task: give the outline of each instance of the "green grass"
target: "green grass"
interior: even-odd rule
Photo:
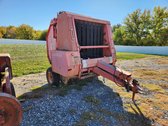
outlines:
[[[42,72],[47,70],[46,69],[50,66],[47,58],[46,49],[45,45],[21,44],[12,44],[10,45],[0,45],[0,53],[9,53],[11,55],[12,65],[13,75],[16,76],[26,75],[29,74]]]
[[[131,53],[121,52],[117,52],[117,59],[120,60],[131,60],[136,59],[145,58],[149,56],[150,56],[152,55],[143,54]]]
[[[46,71],[46,70],[50,65],[47,58],[46,48],[45,45],[24,44],[9,44],[7,45],[0,45],[0,53],[8,53],[10,54],[12,59],[12,63],[13,75],[16,76],[20,76],[29,74],[42,72]],[[141,54],[129,53],[124,53],[118,52],[117,55],[117,59],[124,60],[128,60],[140,58],[144,58],[150,55]]]

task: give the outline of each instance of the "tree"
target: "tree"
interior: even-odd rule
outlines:
[[[141,41],[139,41],[139,45],[153,45],[153,40],[151,36],[152,25],[151,14],[149,10],[144,10],[144,11],[140,16],[141,23],[140,26],[140,32],[139,30],[141,37]]]
[[[127,36],[130,40],[135,41],[138,46],[139,42],[141,39],[140,28],[141,22],[140,18],[141,12],[141,10],[139,9],[133,12],[133,13],[128,15],[125,20],[124,23],[126,26],[126,32]]]
[[[113,37],[115,44],[119,44],[123,45],[124,41],[125,27],[120,25],[116,25],[118,26],[113,26],[113,30],[114,28],[113,33]]]
[[[37,30],[39,31],[34,30],[33,33],[33,39],[35,40],[39,40],[41,36],[42,32],[43,31]]]
[[[16,38],[16,29],[18,29],[14,26],[8,26],[6,29],[6,31],[5,38],[9,38],[14,39]]]
[[[155,39],[156,38],[152,37],[153,27],[153,19],[151,14],[149,10],[144,10],[141,14],[141,10],[137,9],[139,10],[134,11],[133,13],[128,15],[128,17],[126,17],[125,22],[124,22],[126,26],[126,36],[128,39],[129,40],[133,42],[131,42],[134,46],[134,42],[137,45],[156,45],[155,40]]]
[[[4,37],[6,33],[6,27],[1,26],[0,29],[0,38],[4,38]]]
[[[116,24],[118,25],[114,25],[112,28],[112,32],[116,32],[114,31],[122,26],[121,24]]]
[[[31,39],[29,40],[33,39],[33,28],[31,26],[24,24],[23,24],[19,26],[16,31],[16,38],[19,39]]]
[[[40,38],[40,40],[46,40],[47,30],[43,30],[45,31],[42,31]]]
[[[155,45],[168,45],[168,31],[167,33],[168,29],[168,8],[166,7],[162,8],[159,6],[157,7],[155,7],[153,11],[152,24],[152,36],[155,41]]]

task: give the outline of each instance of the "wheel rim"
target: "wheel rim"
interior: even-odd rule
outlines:
[[[10,126],[12,125],[16,126],[19,125],[22,119],[22,108],[19,102],[16,98],[11,95],[4,93],[0,93],[0,106],[1,104],[0,109],[0,125],[6,126]]]
[[[53,77],[52,72],[48,72],[47,75],[48,79],[48,83],[51,84],[53,84]]]

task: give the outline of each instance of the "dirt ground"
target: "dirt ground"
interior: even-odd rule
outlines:
[[[141,85],[145,93],[136,95],[136,100],[137,106],[132,106],[131,97],[132,93],[127,93],[124,89],[117,86],[112,82],[108,80],[106,80],[104,84],[109,87],[113,89],[116,92],[118,92],[123,101],[124,108],[125,110],[135,114],[142,115],[147,118],[151,119],[151,125],[163,126],[168,124],[168,57],[162,56],[151,56],[153,57],[142,58],[144,59],[129,60],[125,60],[117,61],[117,66],[125,70],[127,70],[131,72],[133,77],[137,79]],[[27,75],[19,77],[15,77],[12,81],[15,87],[17,96],[20,96],[28,92],[30,92],[30,96],[32,91],[42,86],[47,85],[46,77],[45,76],[45,72],[42,73]],[[102,80],[101,76],[98,80]]]

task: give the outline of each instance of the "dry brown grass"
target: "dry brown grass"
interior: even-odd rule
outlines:
[[[146,84],[145,86],[151,91],[154,93],[152,96],[147,97],[143,97],[143,95],[138,95],[137,94],[136,99],[139,103],[138,106],[140,111],[144,114],[145,117],[150,118],[148,119],[155,121],[153,122],[158,123],[164,126],[166,126],[168,124],[168,120],[164,119],[165,113],[164,115],[164,111],[168,111],[168,95],[167,95],[165,90],[161,87],[157,85],[151,84]],[[127,111],[134,113],[137,113],[133,110],[136,110],[138,112],[137,108],[132,109],[130,106],[130,104],[124,104],[125,107]],[[120,93],[118,94],[122,94],[124,93]]]
[[[133,74],[135,78],[148,79],[152,79],[159,80],[168,81],[168,70],[162,70],[164,69],[159,70],[147,69],[138,69],[134,71],[133,71],[132,75]]]
[[[143,109],[143,111],[145,114],[145,116],[152,120],[153,120],[158,123],[162,125],[167,125],[168,124],[168,120],[166,120],[163,118],[164,114],[164,111],[160,111],[162,110],[158,109],[158,105],[161,106],[159,105],[163,106],[165,104],[163,103],[159,104],[161,105],[157,104],[160,102],[158,100],[157,102],[154,100],[153,99],[151,103],[145,102],[141,105],[141,109]],[[150,109],[149,107],[150,105]]]
[[[164,116],[164,111],[161,111],[166,108],[167,105],[161,100],[156,99],[152,98],[143,98],[139,99],[140,103],[138,104],[138,108],[134,106],[135,105],[128,103],[130,104],[124,104],[125,107],[127,111],[135,114],[140,114],[142,113],[145,117],[149,118],[149,119],[154,121],[154,123],[158,123],[164,126],[166,126],[168,124],[168,120],[167,120],[163,118]],[[162,108],[158,108],[158,104],[160,106],[161,104]]]
[[[162,83],[158,85],[165,89],[168,89],[168,84]]]
[[[130,101],[128,102],[123,102],[124,109],[129,112],[135,114],[142,114],[147,118],[148,118],[156,124],[158,123],[159,124],[165,126],[168,124],[168,120],[164,117],[166,116],[164,112],[167,111],[168,111],[168,92],[164,89],[168,88],[168,84],[158,84],[160,85],[154,84],[141,84],[143,88],[149,89],[148,90],[153,93],[151,93],[144,95],[137,94],[135,99],[137,100],[138,104],[138,109],[131,101],[132,93],[130,92],[131,93],[126,92],[124,88],[119,87],[114,84],[116,83],[107,80],[106,83],[107,86],[111,88],[115,91],[119,93],[120,97],[128,99],[130,99]],[[134,72],[134,75],[138,76],[136,78],[151,79],[151,78],[157,81],[163,80],[167,82],[168,81],[166,77],[168,74],[167,70],[158,70],[158,71],[147,69],[139,69]],[[111,113],[103,110],[103,112],[104,112],[110,115]],[[134,122],[133,123],[134,125]]]
[[[154,105],[160,109],[160,110],[164,110],[168,111],[168,95],[159,93],[155,93],[157,94],[154,94],[154,98],[153,99]]]
[[[164,58],[166,57],[162,58],[159,58],[157,61],[158,64],[168,64],[168,58]]]
[[[166,93],[165,92],[165,91],[161,86],[154,84],[141,84],[142,87],[146,88],[151,91],[154,92]]]

